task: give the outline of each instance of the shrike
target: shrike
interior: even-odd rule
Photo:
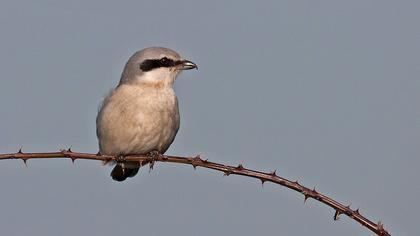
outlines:
[[[169,48],[155,47],[150,47],[137,52],[131,56],[126,64],[118,85],[104,100],[100,108],[96,121],[100,153],[106,155],[121,156],[133,154],[143,154],[156,153],[163,154],[169,147],[173,141],[179,128],[180,120],[177,98],[173,89],[173,85],[178,74],[183,70],[198,68],[195,63],[181,58],[179,54]],[[117,162],[111,173],[111,177],[117,181],[123,181],[128,177],[136,176],[141,164],[137,162]]]

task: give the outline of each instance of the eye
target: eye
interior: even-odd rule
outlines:
[[[166,57],[164,57],[160,59],[160,64],[165,67],[168,67],[172,65],[172,60]]]

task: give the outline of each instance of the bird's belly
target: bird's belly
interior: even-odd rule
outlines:
[[[170,145],[173,141],[176,134],[178,130],[179,124],[179,118],[178,114],[174,114],[166,112],[159,112],[149,117],[144,117],[140,119],[138,125],[139,129],[135,136],[131,142],[131,153],[135,153],[140,154],[148,153],[152,151],[157,151],[160,153],[164,153],[168,149]]]
[[[179,116],[177,100],[175,95],[169,96],[146,96],[148,99],[143,96],[138,99],[130,99],[129,102],[119,103],[117,99],[115,103],[111,103],[104,107],[98,122],[98,134],[100,150],[102,154],[111,155],[145,154],[153,151],[157,151],[162,154],[167,150],[174,139],[179,127]]]

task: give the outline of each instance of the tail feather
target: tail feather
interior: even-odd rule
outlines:
[[[117,163],[110,174],[113,180],[118,181],[120,182],[125,180],[129,177],[133,177],[138,173],[140,166],[141,165],[137,162],[120,162],[118,163]]]

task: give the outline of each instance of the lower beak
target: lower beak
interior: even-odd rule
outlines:
[[[198,69],[198,66],[194,63],[188,60],[182,60],[181,62],[180,60],[179,69],[182,70],[188,70],[193,69],[195,69],[193,68]]]

